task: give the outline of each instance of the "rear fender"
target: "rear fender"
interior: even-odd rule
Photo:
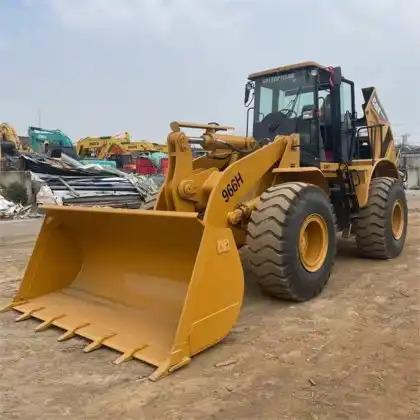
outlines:
[[[376,161],[374,165],[364,170],[359,177],[359,183],[356,187],[356,192],[358,200],[359,207],[364,207],[367,205],[369,196],[369,189],[372,178],[383,177],[390,177],[394,178],[399,179],[399,175],[398,170],[394,162],[390,160],[386,159],[381,159]]]

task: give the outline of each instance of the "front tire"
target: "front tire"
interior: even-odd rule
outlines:
[[[372,179],[370,187],[367,206],[361,209],[355,223],[356,243],[360,254],[364,257],[379,259],[390,259],[399,255],[404,247],[407,229],[408,211],[405,193],[402,184],[398,179],[387,177],[380,177]]]
[[[336,247],[335,225],[331,204],[325,193],[317,186],[299,182],[281,184],[268,189],[261,195],[259,204],[253,212],[249,223],[247,240],[249,247],[249,259],[250,271],[264,291],[275,297],[295,301],[305,301],[319,294],[329,279],[334,260]]]

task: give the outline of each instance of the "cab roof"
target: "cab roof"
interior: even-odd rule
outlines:
[[[261,71],[250,74],[248,78],[251,80],[254,80],[262,76],[271,75],[287,72],[298,69],[307,68],[311,68],[315,67],[326,70],[326,67],[319,64],[313,61],[307,61],[295,64],[281,66]]]

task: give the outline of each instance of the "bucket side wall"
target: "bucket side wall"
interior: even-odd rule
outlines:
[[[14,300],[28,299],[52,292],[69,286],[77,275],[81,267],[82,261],[82,256],[79,249],[73,245],[71,238],[65,231],[59,217],[47,212],[45,219],[39,234],[31,257],[28,264],[19,290]]]

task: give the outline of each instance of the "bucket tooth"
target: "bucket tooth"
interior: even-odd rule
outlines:
[[[5,312],[6,312],[13,309],[15,307],[21,305],[28,302],[26,301],[28,300],[21,300],[19,301],[13,301],[1,308],[0,309],[0,313]]]
[[[40,310],[44,309],[46,308],[42,306],[42,307],[35,308],[23,313],[19,316],[17,317],[15,321],[18,322],[28,319],[32,316],[33,313]]]
[[[132,359],[135,353],[148,347],[148,346],[149,345],[145,344],[126,352],[125,352],[115,360],[114,359],[113,364],[117,365],[129,360]]]
[[[76,331],[81,329],[90,325],[90,323],[83,323],[73,328],[68,330],[56,339],[58,340],[56,341],[64,341],[73,337],[76,335]]]
[[[154,382],[166,376],[170,373],[171,373],[177,369],[178,369],[189,364],[191,360],[191,358],[187,356],[182,358],[180,362],[176,364],[171,366],[170,361],[170,359],[165,360],[149,377],[150,380]]]
[[[39,325],[35,328],[35,332],[38,332],[43,331],[51,326],[54,321],[62,318],[66,316],[65,314],[61,314],[52,317],[46,320]]]
[[[108,339],[116,335],[116,333],[112,333],[103,336],[93,341],[82,350],[86,353],[87,353],[97,349],[101,347],[103,342],[107,339]]]

